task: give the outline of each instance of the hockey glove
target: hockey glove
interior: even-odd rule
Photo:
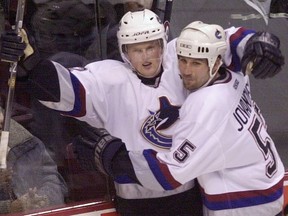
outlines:
[[[280,47],[280,41],[278,37],[270,33],[266,32],[257,32],[248,40],[244,50],[243,56],[241,62],[243,74],[248,74],[252,73],[256,79],[257,78],[263,79],[274,76],[281,71],[282,67],[284,64],[284,58],[281,52]]]
[[[93,161],[99,171],[107,175],[113,176],[111,168],[113,158],[117,153],[120,148],[125,145],[120,139],[112,136],[108,133],[106,129],[102,128],[95,128],[84,122],[80,122],[80,134],[75,142],[73,142],[73,146],[74,152],[80,163],[82,167],[90,169],[95,167],[88,161]]]
[[[26,47],[26,45],[23,41],[22,43],[22,37],[17,35],[18,34],[14,32],[16,31],[8,31],[1,35],[1,60],[7,62],[18,62],[23,55],[24,55],[24,51]]]
[[[131,161],[128,152],[124,143],[118,138],[112,136],[103,128],[98,129],[93,127],[89,125],[85,122],[79,122],[80,129],[80,134],[77,138],[75,142],[72,143],[74,152],[80,163],[83,168],[87,170],[96,169],[95,166],[101,172],[112,177],[116,182],[118,178],[125,178],[126,180],[131,182],[140,184],[137,178]]]
[[[7,62],[17,62],[27,70],[31,70],[32,69],[39,63],[40,59],[39,53],[34,45],[34,39],[28,35],[24,29],[21,29],[19,36],[16,32],[12,31],[8,31],[1,35],[1,60]]]
[[[97,169],[94,158],[94,149],[90,142],[92,142],[81,135],[79,135],[73,139],[72,143],[73,153],[77,160],[81,168],[86,171],[93,171],[97,170]]]

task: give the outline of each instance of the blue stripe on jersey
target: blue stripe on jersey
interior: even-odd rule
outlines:
[[[176,188],[180,186],[181,184],[173,178],[168,168],[164,163],[160,163],[160,162],[156,157],[157,152],[151,149],[149,149],[143,151],[143,154],[152,172],[156,179],[162,187],[166,190],[171,190]]]
[[[86,115],[86,103],[85,90],[83,86],[76,76],[71,73],[70,74],[71,80],[74,92],[75,97],[74,106],[72,110],[67,112],[61,112],[62,114],[75,117],[84,117],[82,116]]]
[[[201,189],[203,194],[204,194],[203,198],[203,202],[206,207],[211,210],[220,210],[237,208],[246,207],[250,207],[252,206],[264,204],[275,201],[281,197],[283,193],[283,178],[282,180],[272,187],[268,189],[264,190],[259,190],[239,192],[233,192],[224,194],[216,195],[210,195],[206,194],[202,188]]]
[[[254,33],[256,32],[252,30],[248,30],[242,27],[238,29],[234,34],[230,36],[229,41],[230,39],[230,45],[232,57],[232,59],[231,63],[228,67],[230,70],[238,72],[241,71],[241,61],[237,53],[237,49],[239,44],[248,34]]]

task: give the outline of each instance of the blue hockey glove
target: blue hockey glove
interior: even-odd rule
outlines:
[[[284,58],[281,52],[280,47],[280,41],[277,36],[267,32],[257,32],[248,40],[244,50],[244,54],[241,61],[242,69],[243,73],[248,74],[252,73],[255,78],[263,79],[274,76],[280,72],[284,63]]]

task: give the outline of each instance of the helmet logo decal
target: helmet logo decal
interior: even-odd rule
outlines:
[[[133,34],[133,36],[137,36],[142,35],[149,34],[149,33],[148,29],[147,31],[137,32]]]
[[[216,29],[215,36],[217,39],[221,39],[222,37],[221,33],[218,29],[217,31]]]
[[[160,105],[160,109],[158,111],[154,112],[150,111],[150,115],[144,122],[140,132],[141,132],[142,136],[150,143],[155,146],[162,148],[169,149],[172,145],[172,136],[163,134],[162,131],[169,128],[170,127],[178,120],[179,116],[179,112],[180,106],[175,106],[171,104],[169,100],[165,97],[164,96],[159,98]]]
[[[187,48],[188,49],[192,49],[192,46],[188,44],[182,43],[180,43],[180,47]]]

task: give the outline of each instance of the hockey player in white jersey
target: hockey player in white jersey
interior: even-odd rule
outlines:
[[[200,185],[203,199],[204,215],[211,216],[245,216],[249,215],[266,216],[282,215],[283,199],[283,187],[284,167],[276,149],[273,141],[267,132],[267,126],[258,106],[251,97],[249,78],[241,73],[234,73],[222,67],[222,57],[227,48],[224,31],[219,25],[211,25],[196,21],[185,27],[177,39],[177,50],[180,72],[185,88],[191,92],[180,110],[180,119],[173,135],[172,147],[169,153],[159,152],[151,149],[140,152],[129,152],[130,161],[122,146],[113,158],[109,149],[117,145],[120,146],[120,142],[103,131],[95,133],[96,143],[96,163],[105,172],[115,177],[126,173],[145,187],[156,190],[172,190],[197,177]],[[271,38],[270,42],[276,46],[280,46],[279,41]],[[110,142],[103,142],[104,136]]]
[[[182,81],[179,76],[175,46],[175,39],[167,45],[165,28],[156,15],[148,10],[137,12],[129,12],[122,18],[120,27],[117,35],[122,55],[125,63],[111,60],[106,60],[92,63],[83,68],[73,68],[67,69],[57,63],[46,60],[38,60],[32,45],[31,53],[27,48],[31,48],[28,41],[24,38],[27,45],[25,52],[25,60],[19,63],[30,71],[31,87],[33,93],[42,103],[51,108],[59,111],[64,115],[72,116],[95,127],[103,127],[115,136],[119,137],[126,143],[128,150],[135,151],[151,148],[157,151],[165,152],[172,147],[172,134],[178,122],[178,111],[187,95],[187,91],[183,88]],[[139,185],[133,179],[121,176],[115,180],[116,191],[119,202],[117,207],[122,216],[129,215],[192,215],[198,215],[195,209],[193,201],[193,192],[194,180],[190,181],[174,190],[164,191],[151,190]],[[244,67],[252,60],[256,60],[252,71],[258,77],[267,77],[275,75],[282,67],[282,56],[279,47],[273,47],[266,52],[257,53],[255,48],[251,42],[251,50],[242,59]],[[226,65],[238,72],[241,68],[240,60],[245,42],[255,33],[241,28],[231,28],[228,32],[227,42],[231,45],[231,52],[226,54]],[[11,48],[15,50],[15,46],[9,46],[9,43],[2,43],[1,58],[9,62],[11,55]],[[270,73],[257,73],[259,64],[264,62],[275,67],[275,70]],[[264,41],[257,41],[265,47],[268,44]],[[5,37],[1,40],[5,42]]]

